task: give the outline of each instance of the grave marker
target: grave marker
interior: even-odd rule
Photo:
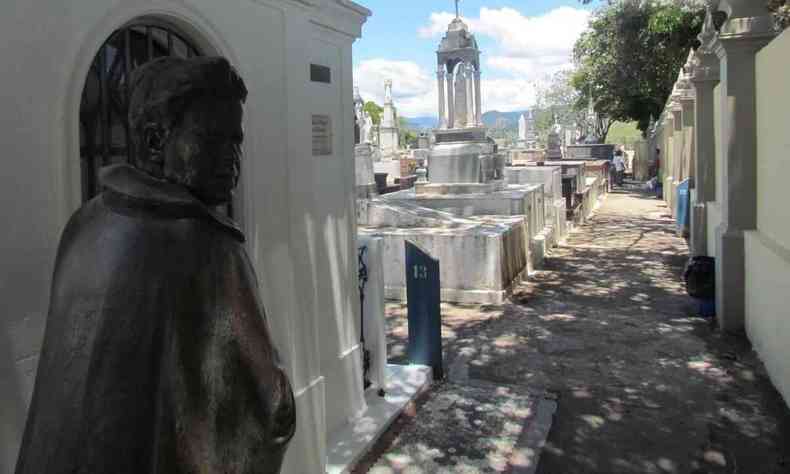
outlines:
[[[411,363],[426,365],[432,367],[434,380],[444,378],[443,369],[440,294],[440,268],[439,261],[413,243],[406,241],[405,246],[405,263],[406,272],[409,338],[408,355]]]

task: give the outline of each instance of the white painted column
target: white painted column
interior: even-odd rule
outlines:
[[[695,164],[695,192],[696,198],[692,208],[692,226],[693,256],[711,256],[713,249],[708,249],[707,207],[707,203],[716,200],[715,165],[716,148],[714,122],[714,89],[719,81],[719,58],[703,47],[696,52],[696,60],[692,70],[691,79],[696,91],[694,126]]]
[[[447,120],[445,106],[446,101],[445,96],[445,73],[444,66],[440,64],[437,72],[438,92],[438,100],[439,124],[439,128],[443,129],[447,128]]]
[[[474,79],[473,75],[472,66],[468,65],[465,69],[466,87],[466,96],[467,98],[466,103],[467,109],[466,113],[467,121],[467,126],[472,127],[476,125],[475,107],[476,103],[473,97],[473,83]]]
[[[480,70],[476,68],[474,72],[475,104],[475,125],[479,127],[482,126],[482,110],[481,87],[481,75]]]
[[[717,314],[720,327],[729,332],[742,332],[744,328],[745,296],[745,265],[744,232],[756,228],[757,197],[756,188],[756,162],[755,55],[774,38],[773,19],[763,3],[752,0],[724,0],[719,9],[728,13],[728,20],[721,28],[715,51],[720,60],[721,90],[722,122],[722,165],[721,190],[722,222],[716,233],[718,249],[716,271]]]
[[[678,99],[671,111],[673,118],[673,170],[672,174],[676,187],[684,178],[683,171],[684,167],[683,165],[684,157],[682,152],[684,139],[683,134],[683,125],[682,108],[679,100]]]
[[[455,88],[454,80],[454,76],[453,71],[449,71],[447,75],[447,87],[448,107],[447,128],[453,129],[455,125],[455,107],[454,86]]]

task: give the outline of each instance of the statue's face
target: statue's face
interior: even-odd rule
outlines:
[[[243,140],[242,117],[242,107],[240,102],[228,99],[203,98],[190,102],[184,113],[180,126],[171,132],[164,149],[164,174],[166,178],[185,186],[199,199],[206,204],[211,206],[226,203],[232,198],[232,192],[237,184],[240,170],[241,144]]]

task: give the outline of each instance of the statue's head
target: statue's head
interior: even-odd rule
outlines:
[[[131,93],[129,109],[130,133],[135,167],[154,177],[182,185],[207,205],[218,205],[229,201],[238,182],[243,135],[242,122],[242,105],[246,98],[247,91],[242,80],[226,59],[213,57],[191,59],[161,58],[142,66],[133,73],[130,82]]]

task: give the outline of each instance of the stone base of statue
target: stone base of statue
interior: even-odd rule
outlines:
[[[434,133],[436,145],[447,143],[459,143],[480,142],[484,142],[487,140],[485,127],[472,127],[468,128],[437,129]]]
[[[395,127],[386,127],[382,126],[379,130],[379,146],[384,154],[395,152],[399,149],[399,129]]]
[[[480,184],[489,182],[498,178],[497,169],[498,163],[493,144],[485,141],[460,143],[456,142],[437,144],[431,152],[429,159],[429,180],[434,183],[450,184],[461,183],[476,183]]]
[[[546,160],[557,160],[562,159],[563,155],[560,140],[559,134],[555,132],[551,132],[548,136],[546,154]]]
[[[613,156],[615,145],[607,144],[576,144],[576,145],[567,145],[565,155],[563,158],[567,160],[611,160]]]
[[[377,193],[377,189],[374,177],[373,148],[371,144],[360,144],[355,146],[355,170],[356,194],[357,198],[364,199],[374,197]]]

